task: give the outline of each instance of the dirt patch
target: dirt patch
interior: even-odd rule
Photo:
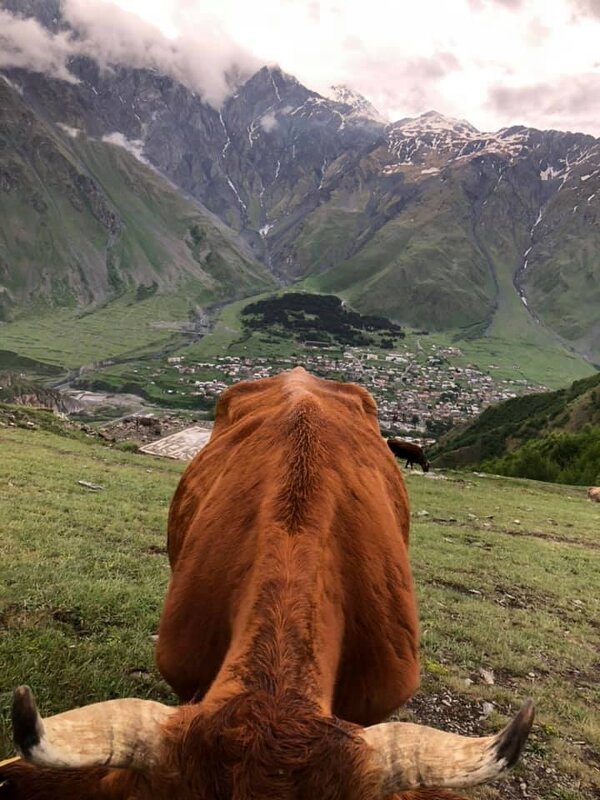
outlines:
[[[507,608],[520,609],[537,609],[554,607],[554,600],[551,595],[539,590],[534,590],[530,587],[516,584],[508,586],[497,584],[494,588],[494,595],[493,599],[497,604]]]
[[[162,556],[167,554],[167,550],[166,546],[152,545],[146,549],[146,553],[153,555],[158,555]]]
[[[170,414],[161,416],[135,415],[104,425],[100,431],[101,437],[111,442],[128,441],[133,441],[142,445],[151,443],[160,438],[183,431],[193,425],[210,428],[212,427],[212,422],[188,416],[180,416],[176,414]]]
[[[92,632],[86,624],[84,618],[77,609],[66,609],[60,608],[51,611],[51,618],[55,621],[67,627],[81,637],[90,636]]]
[[[19,604],[13,603],[3,607],[0,611],[0,631],[18,628],[36,628],[47,623],[51,616],[50,609],[31,609]]]
[[[448,690],[441,690],[430,695],[419,694],[412,698],[401,711],[391,718],[396,719],[411,720],[416,722],[456,733],[480,736],[486,733],[484,721],[485,715],[483,703],[469,697],[456,694]]]
[[[434,579],[425,579],[425,583],[434,586],[447,588],[467,596],[484,598],[484,593],[478,589],[469,588],[464,585],[457,582],[438,578]]]
[[[599,661],[586,670],[580,670],[576,668],[568,668],[560,673],[570,681],[576,688],[597,691],[600,684],[600,663]]]
[[[587,549],[600,549],[600,543],[596,542],[586,541],[553,533],[549,533],[535,530],[533,531],[502,528],[489,528],[490,532],[516,537],[534,538],[569,545],[580,547]]]
[[[479,531],[483,534],[493,533],[515,537],[532,538],[555,542],[562,544],[571,545],[594,550],[600,549],[600,542],[587,541],[553,532],[547,532],[539,530],[515,529],[501,527],[478,519],[474,520],[462,520],[452,517],[431,517],[427,520],[443,526]],[[493,547],[490,543],[475,537],[465,537],[464,543],[489,549]]]
[[[9,604],[0,611],[0,632],[18,629],[27,629],[45,627],[53,622],[68,628],[79,636],[85,637],[91,635],[91,631],[85,623],[84,618],[79,610],[75,609],[55,608],[49,607],[31,608],[18,604]]]

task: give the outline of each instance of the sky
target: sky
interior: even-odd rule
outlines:
[[[448,116],[467,119],[481,130],[490,131],[514,124],[588,132],[600,137],[600,0],[299,0],[62,0],[63,14],[79,33],[76,41],[63,33],[51,35],[0,10],[0,67],[14,64],[39,69],[69,81],[67,57],[81,51],[108,65],[119,62],[140,66],[154,65],[189,85],[218,108],[230,90],[232,74],[247,76],[264,64],[276,64],[312,89],[325,94],[331,84],[343,83],[363,94],[391,121],[433,109]]]

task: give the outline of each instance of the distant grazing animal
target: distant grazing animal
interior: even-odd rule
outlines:
[[[430,468],[430,463],[427,459],[421,447],[413,443],[396,438],[387,439],[388,446],[396,458],[406,459],[405,467],[410,468],[417,462],[422,468],[423,472],[428,472]]]
[[[168,550],[172,573],[160,625],[157,652],[158,668],[185,704],[173,708],[150,700],[111,700],[41,720],[31,691],[25,686],[15,691],[12,718],[18,752],[36,767],[20,762],[0,768],[0,800],[383,800],[403,791],[402,800],[450,800],[445,789],[485,783],[515,764],[533,721],[533,708],[529,700],[502,733],[484,738],[470,738],[414,724],[381,721],[413,694],[419,681],[417,611],[408,557],[409,507],[402,477],[380,434],[373,398],[361,387],[317,379],[299,368],[268,379],[238,383],[219,398],[212,439],[187,468],[171,503],[168,528]]]
[[[600,487],[589,487],[587,494],[590,501],[595,502],[600,502]]]

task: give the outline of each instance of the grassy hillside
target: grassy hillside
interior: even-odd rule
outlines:
[[[379,198],[377,210],[381,225],[375,230],[368,225],[375,201],[359,182],[352,192],[348,187],[332,196],[305,220],[295,253],[298,263],[304,263],[307,288],[341,295],[363,313],[381,313],[405,325],[455,333],[462,340],[480,343],[483,350],[511,347],[535,353],[548,373],[567,367],[572,348],[598,362],[598,332],[596,322],[598,303],[596,212],[591,206],[578,222],[577,234],[572,232],[573,224],[559,202],[560,218],[549,208],[547,221],[536,232],[544,232],[543,246],[531,239],[538,209],[537,179],[525,181],[518,190],[513,180],[500,181],[491,163],[456,164],[444,171],[443,181],[437,176],[425,180],[409,166],[404,168],[402,184],[394,186],[395,196]],[[530,306],[526,308],[513,282],[529,249],[532,266],[527,273],[526,295]],[[362,168],[367,174],[378,167],[367,159]],[[570,232],[559,236],[553,231],[559,224]]]
[[[600,375],[596,374],[558,391],[529,395],[512,399],[487,409],[473,422],[449,432],[440,442],[433,455],[437,464],[451,466],[485,463],[488,469],[506,471],[512,466],[518,470],[517,461],[522,449],[524,455],[530,457],[522,466],[523,471],[507,472],[513,474],[576,483],[595,483],[600,472]],[[533,453],[550,458],[556,465],[558,470],[545,473],[532,471],[539,460]]]
[[[192,203],[124,147],[90,138],[80,132],[51,125],[30,111],[15,90],[0,80],[0,324],[2,347],[50,363],[73,366],[165,340],[164,322],[188,324],[196,312],[208,305],[256,293],[274,285],[273,279],[235,234],[196,203]]]
[[[318,275],[326,262],[320,254],[319,240],[315,244],[315,258],[308,284],[320,291],[341,294],[363,313],[381,313],[408,324],[439,329],[457,328],[475,324],[487,325],[494,311],[494,285],[489,269],[472,236],[469,206],[453,180],[444,183],[436,182],[421,188],[415,196],[372,235],[359,251]],[[361,195],[344,201],[360,208]],[[339,222],[334,213],[328,224],[335,227]],[[313,213],[323,216],[325,211],[320,209]],[[369,199],[367,195],[361,202],[365,206]],[[335,194],[330,203],[335,203]]]
[[[419,595],[422,626],[423,687],[402,716],[468,733],[494,731],[525,696],[534,697],[539,712],[522,768],[505,783],[475,793],[484,798],[522,798],[522,782],[531,800],[592,800],[600,788],[597,765],[600,757],[599,682],[598,665],[600,598],[590,590],[600,569],[597,535],[598,509],[585,500],[583,490],[461,473],[433,474],[433,480],[416,474],[407,477],[412,506],[412,562]],[[0,508],[2,579],[0,606],[0,758],[10,754],[8,712],[12,687],[25,681],[32,685],[46,714],[98,700],[129,695],[176,702],[153,665],[153,638],[169,573],[164,549],[167,508],[183,465],[117,451],[79,434],[58,435],[33,417],[38,430],[10,425],[12,418],[0,410]],[[104,487],[96,493],[77,484],[81,479]],[[492,670],[494,683],[486,684],[479,669]]]
[[[591,187],[588,179],[597,180],[599,174],[588,160],[574,167],[569,176],[569,183],[550,200],[537,227],[530,256],[530,265],[526,274],[526,289],[531,302],[546,324],[577,345],[579,351],[593,355],[597,362],[600,338],[600,208],[597,187]]]

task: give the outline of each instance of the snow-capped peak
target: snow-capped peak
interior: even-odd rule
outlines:
[[[431,110],[414,118],[406,118],[394,123],[394,128],[408,135],[427,132],[434,133],[450,132],[458,136],[469,137],[480,134],[479,132],[472,124],[465,120],[445,116],[434,110]]]
[[[340,84],[330,86],[327,94],[328,98],[338,103],[348,106],[352,109],[351,116],[367,118],[385,124],[389,123],[366,98],[358,92],[346,85]]]

